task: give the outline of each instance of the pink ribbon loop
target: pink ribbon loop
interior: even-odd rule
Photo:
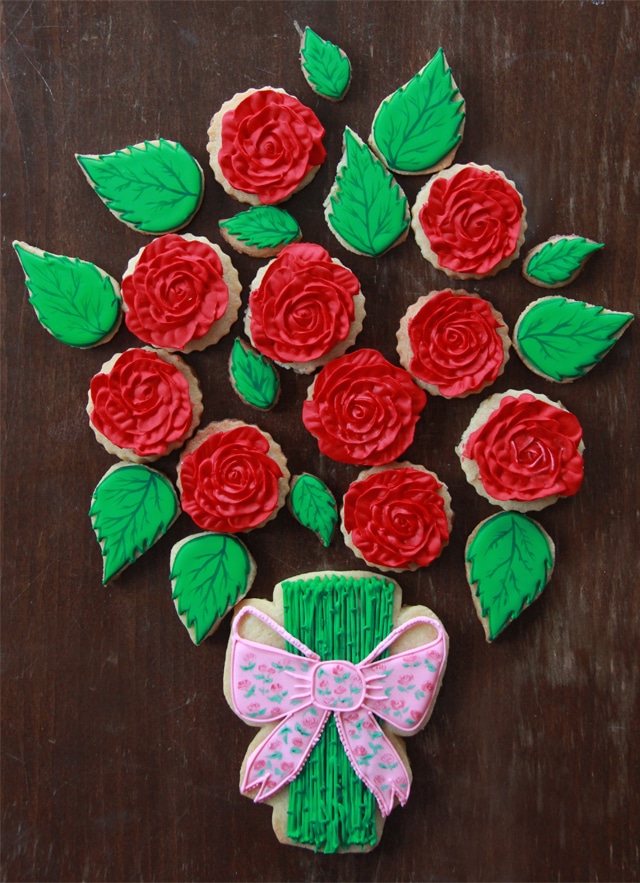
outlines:
[[[269,616],[253,606],[244,606],[237,615],[232,626],[231,685],[234,709],[241,718],[255,726],[279,722],[247,759],[241,789],[245,793],[257,791],[254,800],[259,802],[269,798],[297,776],[306,762],[330,715],[334,713],[339,736],[353,769],[375,796],[384,816],[390,813],[396,799],[404,806],[410,789],[410,772],[376,719],[385,720],[403,735],[410,735],[422,727],[433,705],[446,662],[447,646],[446,634],[439,621],[426,617],[417,617],[396,628],[358,665],[345,660],[323,660]],[[301,656],[273,646],[248,640],[239,634],[240,621],[248,615],[255,616],[300,652]],[[436,629],[437,637],[430,642],[379,660],[386,649],[404,633],[420,625],[430,625]]]

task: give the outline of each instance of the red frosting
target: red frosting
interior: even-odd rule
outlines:
[[[258,288],[252,291],[249,300],[251,338],[257,349],[265,355],[281,363],[314,361],[326,355],[337,345],[347,339],[355,314],[353,298],[360,292],[359,282],[350,270],[332,261],[328,252],[319,245],[300,243],[286,246],[268,266]]]
[[[144,349],[130,349],[120,355],[109,372],[96,374],[90,382],[90,395],[93,407],[90,419],[93,426],[114,445],[122,449],[131,450],[139,457],[163,455],[170,445],[183,439],[189,434],[193,416],[193,408],[187,379],[175,365],[164,360],[157,353]]]
[[[371,349],[361,349],[332,360],[319,372],[314,383],[311,398],[304,402],[302,416],[305,426],[317,438],[320,452],[339,462],[363,465],[382,465],[394,461],[413,441],[415,426],[426,403],[426,394],[413,381],[406,371],[391,364],[378,351]]]
[[[122,296],[126,307],[125,320],[130,331],[145,342],[155,346],[179,350],[208,333],[212,325],[224,315],[229,301],[228,287],[223,277],[223,268],[219,256],[210,245],[196,240],[189,240],[180,235],[170,233],[155,239],[142,250],[133,273],[124,277],[122,285]]]
[[[202,529],[226,533],[234,533],[249,530],[264,523],[277,510],[279,499],[279,480],[283,475],[281,468],[269,453],[270,443],[263,433],[253,426],[242,425],[231,429],[213,433],[192,451],[182,456],[179,469],[182,507]]]
[[[468,165],[450,178],[438,177],[433,182],[426,201],[419,211],[419,221],[432,249],[436,253],[440,266],[457,273],[481,276],[490,273],[500,262],[514,254],[520,233],[523,205],[520,196],[513,186],[495,171],[487,171]]]
[[[412,566],[426,566],[439,556],[449,539],[449,527],[443,498],[439,492],[443,487],[432,474],[412,467],[396,467],[373,473],[351,484],[344,498],[343,522],[353,544],[363,556],[367,563],[376,566],[405,569]]]
[[[409,367],[412,374],[422,382],[438,387],[440,394],[449,398],[473,393],[496,379],[504,361],[504,343],[496,329],[502,326],[495,317],[488,303],[480,297],[456,294],[449,290],[443,290],[428,297],[418,311],[409,321],[408,331],[412,357]]]
[[[251,93],[234,108],[225,113],[222,119],[222,145],[218,155],[218,162],[227,181],[235,190],[256,195],[262,204],[273,204],[283,201],[294,192],[311,169],[321,164],[327,155],[321,140],[326,132],[315,114],[297,99],[287,94],[269,89],[262,89]]]
[[[505,396],[483,425],[469,436],[462,450],[462,457],[476,461],[483,487],[491,497],[497,500],[533,501],[557,495],[565,497],[575,494],[581,486],[584,468],[583,458],[579,448],[582,437],[582,428],[573,413],[540,400],[528,392],[517,396]]]

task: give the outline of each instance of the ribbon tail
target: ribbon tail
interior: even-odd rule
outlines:
[[[257,793],[253,796],[254,802],[263,802],[275,794],[298,775],[306,762],[310,753],[320,736],[329,715],[327,711],[318,711],[311,706],[297,710],[287,716],[256,748],[246,759],[245,768],[240,788],[241,793],[250,796],[257,789]]]
[[[355,714],[336,713],[336,724],[344,749],[355,772],[376,799],[384,818],[392,811],[396,798],[402,806],[407,802],[410,790],[410,775],[401,757],[372,714],[363,708]]]

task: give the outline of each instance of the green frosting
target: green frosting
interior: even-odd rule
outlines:
[[[605,243],[599,243],[580,237],[556,237],[543,244],[541,248],[525,260],[523,271],[530,280],[544,286],[561,286],[569,283],[574,276],[578,273],[585,262],[594,252],[603,248]]]
[[[316,533],[326,548],[330,545],[338,520],[337,504],[334,496],[326,484],[319,477],[305,473],[293,479],[288,502],[290,510],[299,523]]]
[[[197,212],[203,196],[203,172],[196,160],[178,143],[160,139],[131,146],[110,154],[98,155],[76,155],[77,160],[92,186],[113,214],[125,223],[144,233],[159,234],[174,231],[186,225]]]
[[[144,465],[121,463],[111,468],[103,477],[95,489],[89,513],[94,531],[102,549],[103,561],[103,585],[112,579],[143,554],[164,535],[180,513],[176,492],[171,482],[162,474]]]
[[[30,292],[29,301],[33,307],[40,322],[56,339],[68,345],[83,348],[92,347],[110,338],[117,329],[121,318],[121,300],[119,286],[115,279],[93,264],[82,260],[48,253],[22,242],[15,241],[13,245],[23,268],[26,285]]]
[[[514,329],[514,341],[520,354],[532,370],[551,380],[562,382],[583,376],[607,354],[634,317],[631,313],[616,312],[559,296],[543,298],[535,302],[523,312]]]
[[[242,243],[248,248],[260,250],[271,250],[283,247],[297,240],[301,237],[300,227],[291,214],[274,206],[254,206],[249,209],[238,213],[232,218],[222,220],[218,223],[225,233]]]
[[[339,47],[332,43],[323,39],[310,28],[306,27],[303,35],[301,47],[301,62],[304,75],[311,88],[319,95],[333,101],[340,101],[347,92],[351,78],[351,67],[348,57]]]
[[[345,659],[355,664],[367,656],[392,630],[395,583],[380,577],[357,577],[337,574],[283,582],[284,627],[324,659]],[[340,740],[332,714],[299,776],[290,784],[288,826],[287,836],[294,841],[326,853],[333,853],[354,846],[373,846],[377,842],[376,823],[376,800],[353,770]]]
[[[392,171],[415,174],[427,171],[435,166],[460,143],[465,116],[464,102],[454,82],[441,47],[428,64],[407,83],[383,101],[375,115],[372,130],[372,143]]]
[[[343,244],[352,251],[371,256],[378,256],[390,248],[405,234],[409,224],[409,211],[406,196],[394,178],[382,163],[350,128],[346,126],[344,134],[345,152],[338,166],[335,182],[325,202],[325,214],[329,227]]]
[[[554,561],[554,544],[546,533],[535,521],[520,513],[508,511],[490,517],[479,525],[467,544],[466,561],[470,564],[469,581],[479,601],[481,614],[486,621],[487,639],[492,641],[538,597],[549,581]]]
[[[199,644],[214,631],[216,626],[229,610],[249,592],[255,575],[255,565],[247,548],[237,537],[216,533],[202,533],[188,537],[172,548],[170,578],[172,582],[172,595],[177,611],[188,630],[195,644]]]
[[[277,370],[271,361],[239,338],[235,338],[228,366],[233,387],[243,401],[252,406],[263,410],[267,410],[274,406],[279,396],[280,388],[280,378]]]

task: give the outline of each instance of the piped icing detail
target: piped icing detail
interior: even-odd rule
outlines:
[[[118,455],[124,459],[145,458],[154,459],[177,447],[190,435],[198,421],[202,408],[199,392],[193,388],[187,375],[188,368],[179,358],[164,351],[156,351],[149,348],[133,348],[113,357],[90,382],[89,403],[87,409],[93,430],[118,449]],[[197,393],[197,405],[191,398]]]
[[[230,671],[233,709],[246,723],[276,723],[276,728],[251,753],[245,763],[240,791],[252,795],[256,802],[267,800],[298,776],[319,739],[330,715],[334,715],[339,737],[352,768],[376,799],[383,816],[388,816],[396,802],[405,805],[410,792],[410,773],[399,753],[380,726],[378,719],[388,722],[402,735],[411,735],[423,726],[431,710],[446,661],[447,644],[446,635],[439,621],[426,616],[418,616],[393,629],[361,662],[354,664],[346,659],[322,659],[267,614],[253,606],[244,606],[236,617],[232,626]],[[252,615],[296,649],[296,653],[246,639],[238,632],[242,618]],[[426,624],[436,631],[435,640],[380,659],[392,643],[412,629]],[[274,693],[274,683],[267,692],[261,674],[263,670],[277,672],[278,688]],[[289,733],[300,733],[302,745],[298,746],[288,739]]]
[[[428,392],[449,398],[466,396],[479,391],[493,382],[502,372],[507,361],[510,344],[507,327],[501,315],[483,298],[460,291],[445,289],[420,298],[403,319],[398,336],[398,350],[402,364]],[[409,352],[403,347],[403,338],[406,333],[409,345]]]
[[[220,144],[211,140],[207,148],[212,155],[212,165],[217,176],[221,173],[226,184],[237,198],[265,205],[271,205],[284,201],[305,183],[308,175],[325,161],[326,152],[322,142],[325,131],[315,113],[296,98],[281,90],[265,88],[249,90],[222,107]],[[208,133],[212,136],[216,128],[216,116]]]
[[[329,362],[318,374],[303,405],[302,417],[305,427],[317,438],[320,452],[339,462],[361,465],[381,465],[392,462],[410,446],[414,436],[415,426],[426,403],[426,394],[414,383],[407,371],[391,364],[377,350],[361,349]]]
[[[229,362],[229,370],[232,386],[240,398],[247,404],[262,410],[268,410],[274,406],[278,400],[280,393],[280,376],[272,361],[260,353],[240,338],[235,338]]]
[[[213,431],[208,427],[198,433],[180,458],[178,485],[181,495],[182,509],[204,530],[225,533],[235,533],[247,531],[264,524],[278,511],[288,490],[289,474],[282,451],[269,435],[256,427],[236,421],[224,421],[230,427]]]
[[[88,348],[104,343],[111,339],[118,329],[121,318],[121,296],[118,282],[94,264],[80,259],[54,254],[41,250],[21,241],[14,241],[13,245],[25,275],[25,283],[29,291],[29,301],[43,327],[59,341],[70,346]]]
[[[448,491],[435,474],[419,466],[407,463],[400,463],[366,471],[350,484],[345,496],[342,511],[342,530],[356,554],[370,566],[394,570],[412,570],[429,565],[438,557],[449,541],[452,516]]]
[[[195,159],[177,142],[159,139],[143,142],[108,154],[90,155],[76,154],[76,159],[92,187],[115,217],[142,233],[155,235],[179,229],[189,223],[199,209],[204,191],[204,178],[202,169]]]
[[[230,275],[236,297],[240,287],[237,275],[229,260],[218,247],[202,237],[169,233],[154,240],[142,249],[131,262],[122,282],[122,293],[125,309],[125,322],[130,331],[143,341],[156,347],[185,351],[209,335],[213,326],[224,318],[228,329],[237,316],[239,301],[230,304],[229,283],[224,275]],[[221,259],[225,259],[226,271]]]
[[[393,176],[379,159],[353,130],[346,126],[344,133],[344,153],[338,165],[334,183],[325,201],[325,217],[330,229],[345,248],[356,253],[371,256],[379,256],[404,239],[408,230],[410,217],[406,196]]]
[[[325,547],[329,546],[333,537],[338,520],[338,512],[335,497],[325,482],[318,477],[307,473],[293,477],[291,484],[291,488],[288,500],[289,509],[299,523],[315,533]]]
[[[168,478],[159,472],[144,465],[120,462],[107,471],[94,490],[89,513],[96,537],[101,547],[103,559],[103,585],[110,581],[141,556],[167,532],[180,513],[176,491]]]
[[[529,281],[541,287],[552,288],[558,288],[569,284],[579,275],[588,259],[596,252],[604,247],[604,243],[600,243],[575,235],[569,236],[555,236],[531,250],[527,255],[522,266],[522,274]]]
[[[403,174],[424,174],[450,165],[462,139],[465,117],[465,103],[453,78],[442,48],[439,48],[431,60],[408,82],[382,101],[375,115],[369,142],[391,171]]]
[[[554,565],[555,546],[548,534],[537,522],[525,515],[515,512],[502,512],[481,522],[468,539],[465,551],[468,578],[480,618],[488,641],[492,641],[540,595],[550,580]]]
[[[320,37],[317,33],[307,26],[301,36],[300,58],[302,71],[305,78],[311,89],[317,94],[331,101],[337,102],[343,99],[349,87],[351,79],[351,65],[346,53],[338,46]]]
[[[630,313],[610,311],[602,307],[558,296],[543,297],[529,305],[520,316],[514,329],[514,346],[529,368],[539,375],[556,382],[568,382],[583,376],[604,358],[635,317]]]
[[[559,404],[555,404],[545,397],[526,392],[510,392],[492,397],[478,409],[485,419],[476,427],[477,418],[473,418],[457,450],[464,468],[466,461],[474,461],[474,473],[487,497],[501,506],[504,502],[525,503],[540,501],[554,502],[558,497],[572,496],[581,488],[584,472],[582,430],[579,422],[575,416]]]
[[[359,281],[351,271],[330,255],[322,246],[309,243],[298,243],[287,246],[256,278],[251,291],[245,327],[253,345],[263,354],[281,365],[296,364],[305,365],[311,370],[329,359],[342,354],[362,325],[361,314],[356,322],[356,298],[363,304]]]
[[[516,258],[524,238],[525,212],[521,197],[513,184],[501,172],[471,163],[463,166],[458,165],[434,177],[418,195],[414,209],[414,223],[426,238],[429,248],[436,258],[436,266],[459,278],[480,278],[491,275]]]
[[[198,645],[213,633],[229,610],[247,594],[253,583],[256,572],[255,562],[245,544],[233,536],[208,532],[188,536],[173,546],[170,558],[170,575],[174,605],[194,644]]]

